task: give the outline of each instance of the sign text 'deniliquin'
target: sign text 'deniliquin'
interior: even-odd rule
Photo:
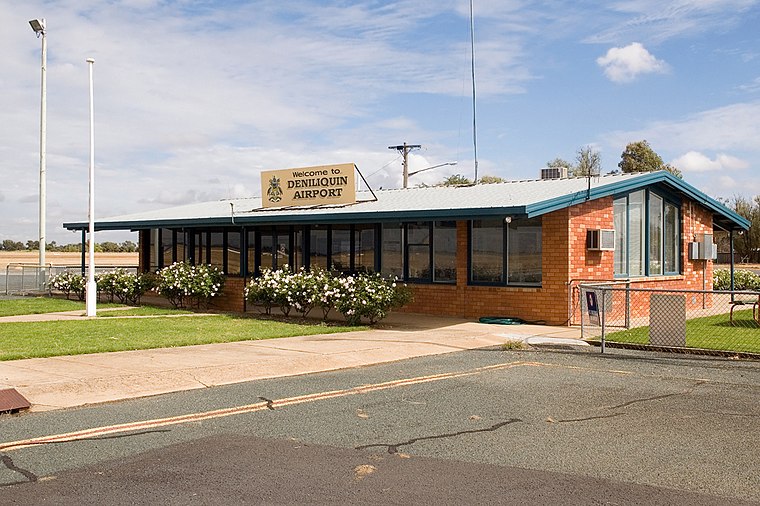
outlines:
[[[355,183],[355,167],[353,163],[319,166],[261,172],[262,202],[263,207],[274,207],[328,204],[344,204],[356,202]]]

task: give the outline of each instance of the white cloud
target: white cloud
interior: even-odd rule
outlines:
[[[675,153],[694,150],[731,151],[744,150],[757,153],[759,149],[757,140],[760,136],[760,100],[733,104],[692,114],[682,119],[653,122],[648,126],[639,130],[612,133],[609,137],[610,143],[622,149],[627,143],[635,140],[646,139],[654,146],[658,146]]]
[[[651,73],[664,73],[668,71],[668,66],[664,61],[656,59],[641,43],[635,42],[623,47],[614,47],[609,49],[605,56],[599,57],[596,61],[598,65],[604,69],[604,73],[608,78],[614,82],[622,83],[632,81],[640,75]]]
[[[702,172],[745,169],[749,167],[749,163],[736,157],[724,154],[718,154],[715,159],[711,159],[707,156],[700,152],[694,151],[690,151],[673,160],[671,164],[686,172]]]

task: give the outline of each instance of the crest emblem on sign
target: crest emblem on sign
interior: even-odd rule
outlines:
[[[283,191],[280,185],[280,179],[276,177],[272,177],[269,181],[269,187],[267,190],[268,201],[273,202],[278,202],[282,199]]]

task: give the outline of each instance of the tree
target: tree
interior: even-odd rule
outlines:
[[[665,170],[680,178],[682,177],[681,171],[677,168],[669,164],[665,164],[660,156],[654,151],[646,140],[632,142],[627,145],[621,156],[621,161],[617,164],[623,173],[631,173],[648,172],[660,170]]]
[[[742,196],[736,196],[726,204],[735,211],[735,212],[750,221],[751,225],[749,230],[734,236],[734,248],[739,257],[753,263],[760,261],[760,196],[755,196],[753,200]]]
[[[587,177],[593,175],[599,175],[602,169],[601,162],[601,157],[600,153],[589,146],[585,146],[578,150],[576,156],[576,164],[572,169],[572,176],[579,177]]]
[[[477,181],[481,184],[486,184],[501,183],[506,181],[502,178],[497,176],[485,175]]]
[[[575,169],[574,165],[570,162],[564,159],[558,157],[546,163],[546,168],[552,168],[557,169],[566,168],[569,175],[573,173]]]
[[[441,186],[452,186],[469,185],[473,184],[472,181],[465,177],[460,174],[455,174],[446,178],[441,184]]]

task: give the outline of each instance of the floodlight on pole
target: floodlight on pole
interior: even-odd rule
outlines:
[[[93,70],[94,58],[87,58],[89,73],[89,105],[90,127],[90,146],[89,169],[89,190],[88,209],[89,231],[88,250],[89,254],[88,269],[88,280],[86,286],[86,313],[88,317],[96,316],[97,288],[94,275],[95,271],[94,228],[94,194],[95,190],[94,177],[94,110],[93,87]]]
[[[28,21],[31,27],[41,41],[41,95],[40,118],[40,133],[39,194],[39,258],[40,278],[39,289],[44,290],[46,283],[46,274],[45,270],[46,258],[46,142],[46,64],[47,57],[46,28],[44,19],[35,19]]]

